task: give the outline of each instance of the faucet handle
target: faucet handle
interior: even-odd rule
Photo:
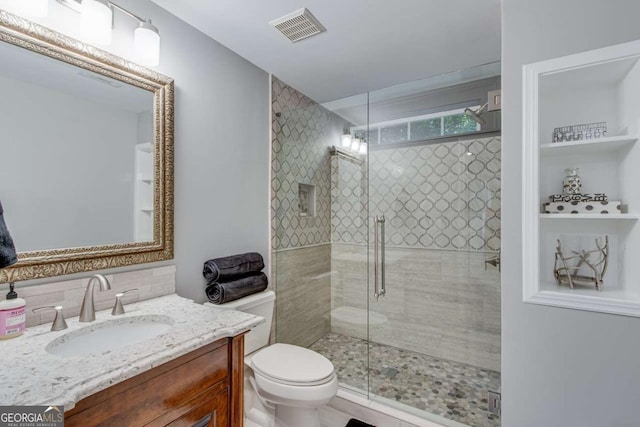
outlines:
[[[133,289],[129,289],[115,295],[116,299],[111,314],[115,316],[116,315],[120,315],[125,313],[125,311],[121,300],[123,296],[127,293],[132,292],[138,292],[138,291],[137,287]]]
[[[63,312],[63,306],[44,306],[42,307],[36,308],[32,310],[35,314],[41,311],[50,310],[55,310],[56,314],[52,324],[51,331],[58,331],[66,329],[68,328]]]

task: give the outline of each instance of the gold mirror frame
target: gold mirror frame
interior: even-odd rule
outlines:
[[[154,92],[154,133],[155,137],[154,182],[154,241],[24,252],[19,252],[19,263],[0,271],[0,283],[42,278],[172,259],[173,255],[174,147],[174,83],[172,79],[136,64],[2,10],[0,10],[0,41],[8,43],[126,83]]]

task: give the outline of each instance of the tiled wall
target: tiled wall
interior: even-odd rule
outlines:
[[[366,243],[367,227],[367,190],[368,182],[366,178],[367,169],[365,160],[353,158],[336,153],[331,157],[331,238],[332,242]]]
[[[100,291],[96,289],[94,295],[96,311],[112,308],[115,300],[115,294],[128,289],[138,288],[138,292],[129,293],[122,298],[126,309],[126,305],[135,302],[175,293],[175,266],[171,265],[141,270],[105,275],[111,285],[111,291]],[[16,289],[20,297],[26,300],[27,327],[53,321],[55,313],[49,312],[34,314],[31,310],[36,307],[62,305],[65,317],[70,318],[79,315],[86,287],[89,279],[87,278],[62,281],[27,287],[21,287],[17,284]]]
[[[365,166],[335,155],[332,161],[332,314],[332,331],[427,354],[494,370],[500,370],[500,276],[494,267],[484,268],[484,260],[500,247],[500,137],[370,151],[368,175]],[[372,298],[372,286],[366,282],[368,273],[365,217],[358,212],[366,212],[367,177],[370,182],[369,216],[386,216],[386,273],[387,295],[377,300]],[[360,319],[367,319],[368,310],[369,331]]]
[[[326,244],[279,251],[275,254],[277,273],[276,323],[275,328],[277,342],[286,343],[307,347],[312,344],[330,331],[331,289],[331,244]]]
[[[443,143],[401,148],[370,150],[368,171],[370,194],[369,207],[371,216],[385,215],[386,220],[387,243],[395,246],[438,249],[495,251],[500,249],[500,204],[501,142],[499,136],[454,143]],[[359,166],[344,159],[335,159],[332,180],[332,241],[344,243],[364,243],[362,231],[363,217],[358,214],[366,204],[366,165]]]
[[[329,147],[339,143],[343,128],[349,125],[344,120],[273,76],[272,89],[272,194],[272,247],[277,250],[331,242],[331,209],[330,202],[331,169]],[[300,213],[298,203],[298,185],[301,183],[315,186],[316,206],[316,215],[303,217]]]
[[[386,247],[386,296],[374,300],[372,286],[367,283],[367,248],[363,245],[333,243],[332,248],[332,268],[331,297],[332,309],[354,314],[350,317],[333,316],[331,323],[332,331],[380,343],[493,370],[500,371],[500,274],[494,267],[484,268],[485,253],[480,252]],[[368,311],[369,330],[358,315]]]
[[[330,330],[329,314],[330,306],[331,177],[330,147],[339,143],[343,128],[349,126],[343,119],[327,110],[306,96],[273,77],[272,86],[272,178],[271,186],[272,216],[272,280],[277,293],[274,328],[277,341],[305,346],[310,345]],[[298,190],[299,184],[315,185],[316,216],[300,216]]]

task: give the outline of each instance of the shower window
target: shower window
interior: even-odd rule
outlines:
[[[441,136],[443,131],[442,126],[442,117],[426,119],[410,122],[410,131],[413,139],[418,139],[423,140],[437,137]]]
[[[353,128],[352,133],[353,137],[363,140],[367,141],[372,144],[380,144],[380,128],[374,127],[370,127],[369,132],[368,139],[367,136],[367,132],[366,128]]]
[[[403,142],[407,141],[409,139],[408,124],[400,124],[402,125],[397,125],[382,127],[380,133],[380,142],[378,143],[385,144]]]
[[[442,135],[447,135],[467,133],[478,131],[480,130],[480,124],[463,112],[458,114],[449,115],[442,118],[443,128]],[[472,107],[472,109],[476,109],[480,107]]]
[[[352,135],[357,138],[366,139],[372,144],[393,144],[412,141],[422,141],[449,135],[465,134],[480,131],[480,125],[465,113],[463,108],[430,114],[371,124],[369,131],[369,138],[365,138],[367,131],[365,125],[351,128]],[[480,106],[471,106],[470,109],[478,109]]]

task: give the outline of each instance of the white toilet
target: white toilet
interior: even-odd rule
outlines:
[[[268,346],[275,300],[274,291],[265,291],[229,303],[217,305],[207,304],[219,309],[232,309],[264,317],[267,321],[245,335],[245,427],[320,427],[318,408],[330,402],[338,392],[338,380],[332,363],[322,355],[302,347],[279,343]]]

